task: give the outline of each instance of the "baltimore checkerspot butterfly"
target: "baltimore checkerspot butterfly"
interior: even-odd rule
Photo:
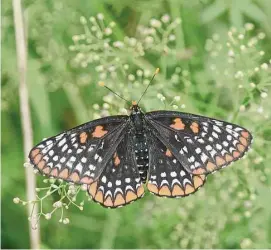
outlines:
[[[156,111],[143,113],[138,104],[149,86],[149,84],[138,102],[132,102],[130,116],[122,115],[106,117],[92,121],[71,129],[41,142],[30,151],[29,158],[34,167],[44,174],[49,176],[78,184],[88,184],[88,194],[97,202],[106,207],[114,208],[126,205],[144,196],[144,183],[149,191],[157,196],[170,197],[183,197],[195,192],[205,183],[207,175],[228,165],[244,156],[252,142],[252,134],[244,128],[237,125],[215,119],[187,113],[172,111]],[[121,98],[125,99],[105,86]]]

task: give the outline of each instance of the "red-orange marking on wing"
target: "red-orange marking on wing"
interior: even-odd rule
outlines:
[[[172,194],[172,196],[183,196],[184,194],[184,190],[177,184],[176,183],[173,187]]]
[[[114,155],[114,164],[116,167],[120,164],[120,160],[116,152]]]
[[[40,153],[36,155],[33,161],[35,163],[33,164],[38,164],[42,158],[42,155]]]
[[[225,164],[226,162],[224,159],[218,156],[214,159],[216,159],[216,164],[217,166],[221,166]]]
[[[93,198],[94,198],[97,191],[97,181],[93,182],[89,187],[89,192]]]
[[[172,154],[170,150],[168,149],[167,149],[165,154],[167,155],[165,156],[172,157]]]
[[[80,178],[77,172],[75,172],[70,175],[69,180],[73,181],[74,182],[79,182]]]
[[[113,207],[113,203],[111,198],[109,195],[104,202],[104,205],[108,207]]]
[[[121,193],[117,194],[114,202],[114,206],[119,206],[125,204],[125,201],[122,195],[120,194]]]
[[[37,148],[33,150],[32,149],[31,155],[32,160],[40,151],[41,150]]]
[[[67,179],[69,175],[69,172],[67,168],[65,168],[59,175],[60,178]]]
[[[157,194],[158,193],[158,189],[156,185],[151,183],[149,183],[148,182],[147,187],[149,191]]]
[[[43,169],[46,163],[44,160],[41,160],[37,165],[37,166],[41,171]]]
[[[159,195],[166,196],[171,196],[171,193],[168,187],[169,186],[162,186],[159,191]]]
[[[199,127],[198,123],[194,122],[193,122],[190,127],[193,132],[194,134],[195,132],[195,134],[199,132]]]
[[[176,118],[172,121],[175,122],[169,126],[177,130],[183,130],[185,127],[185,125],[180,118]]]
[[[194,192],[195,190],[195,188],[189,184],[186,184],[185,189],[185,194],[189,194]]]
[[[95,200],[101,203],[103,203],[103,193],[100,189],[95,196]]]
[[[83,177],[80,181],[82,183],[87,184],[91,184],[93,181],[93,179],[87,176]]]
[[[87,134],[86,132],[82,132],[80,135],[80,142],[81,144],[85,144],[87,140],[88,135]]]
[[[53,168],[50,174],[51,175],[55,177],[59,176],[58,175],[58,168],[54,168],[54,170]]]
[[[138,198],[137,196],[133,191],[129,190],[126,195],[126,201],[127,203]]]
[[[208,162],[206,167],[208,171],[212,172],[213,171],[216,169],[216,165],[211,162]]]
[[[243,137],[248,138],[249,138],[249,133],[246,131],[242,131],[241,134]]]
[[[92,134],[93,137],[100,138],[104,136],[104,135],[108,133],[108,131],[104,130],[103,131],[103,126],[99,125],[97,127],[96,125],[94,132]]]
[[[198,174],[196,175],[201,174],[202,174],[206,172],[206,170],[200,167],[198,168],[194,170],[193,169],[193,174]]]
[[[138,198],[139,197],[143,195],[144,193],[144,188],[142,184],[139,188],[138,186],[137,193]]]

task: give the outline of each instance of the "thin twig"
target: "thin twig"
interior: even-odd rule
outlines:
[[[32,132],[31,119],[29,106],[28,99],[28,91],[26,82],[27,60],[26,44],[24,24],[23,13],[21,4],[21,0],[13,0],[13,8],[15,31],[16,41],[17,59],[17,63],[20,83],[19,84],[20,108],[22,128],[23,139],[24,143],[24,154],[26,160],[30,149],[31,151],[33,138]],[[36,200],[36,183],[35,176],[32,169],[29,167],[25,168],[26,182],[27,196],[27,200]],[[40,243],[40,237],[39,224],[37,224],[37,229],[33,231],[31,221],[29,221],[30,240],[32,249],[39,249]],[[31,216],[32,205],[30,202],[28,206],[28,212],[30,218]],[[37,214],[38,209],[36,205],[33,213]]]

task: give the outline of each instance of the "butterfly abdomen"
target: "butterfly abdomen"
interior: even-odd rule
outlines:
[[[136,160],[138,169],[142,182],[145,183],[147,178],[147,174],[149,166],[149,153],[146,136],[145,134],[137,134],[134,136],[135,154]]]

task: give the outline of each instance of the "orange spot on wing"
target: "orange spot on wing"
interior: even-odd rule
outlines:
[[[206,167],[208,171],[212,172],[213,171],[216,169],[216,165],[212,164],[214,163],[208,162]]]
[[[109,195],[104,202],[104,205],[108,207],[113,207],[113,203],[111,198]]]
[[[75,172],[70,175],[69,180],[73,181],[74,182],[79,182],[80,178],[77,172]]]
[[[47,167],[43,169],[43,173],[48,174],[50,173],[51,169],[50,167]]]
[[[236,151],[233,152],[233,157],[236,158],[238,158],[240,156],[240,152]]]
[[[129,190],[126,195],[126,202],[129,202],[138,198],[137,196],[133,191]]]
[[[185,194],[189,194],[194,192],[195,190],[195,188],[189,184],[186,184],[185,189]]]
[[[202,178],[198,176],[194,176],[193,179],[195,189],[196,188],[200,187],[201,185],[202,187],[203,182]]]
[[[37,166],[41,171],[43,169],[46,163],[43,159],[42,161],[40,161],[37,165]]]
[[[120,164],[120,160],[116,152],[114,155],[114,164],[116,167]]]
[[[194,122],[193,122],[190,127],[193,132],[194,133],[198,133],[199,131],[199,127],[198,123]]]
[[[180,118],[176,118],[172,121],[175,122],[169,126],[177,130],[183,130],[185,127],[185,125]]]
[[[81,144],[85,144],[87,140],[88,135],[87,134],[86,132],[82,132],[80,135],[80,142]]]
[[[80,181],[82,183],[87,184],[91,184],[93,181],[93,179],[87,176],[83,177]]]
[[[101,203],[103,203],[103,193],[100,189],[95,196],[95,200]]]
[[[38,164],[42,158],[42,155],[41,154],[37,154],[34,159],[33,162],[36,164]]]
[[[226,162],[224,159],[218,156],[216,158],[216,164],[217,166],[221,166],[225,164]]]
[[[37,148],[31,151],[31,158],[33,159],[40,151],[41,150]]]
[[[54,176],[55,177],[59,176],[58,175],[58,168],[54,168],[51,172],[50,175]]]
[[[167,149],[165,154],[167,155],[165,156],[172,157],[172,154],[170,150],[168,149]]]
[[[108,133],[108,131],[104,130],[103,131],[103,126],[99,125],[97,127],[96,125],[94,132],[92,134],[93,137],[100,138],[104,136],[104,135]]]
[[[125,204],[125,201],[122,195],[120,193],[118,194],[117,195],[114,202],[114,206],[119,206]]]
[[[198,168],[194,170],[193,169],[193,174],[198,174],[196,175],[201,174],[202,174],[206,172],[206,170],[200,167]]]
[[[227,162],[231,162],[233,159],[233,157],[231,155],[227,154],[226,154],[225,158]]]
[[[139,188],[138,186],[137,193],[138,198],[139,197],[143,195],[144,193],[144,188],[142,184]]]
[[[240,153],[241,151],[241,153],[245,151],[245,147],[241,144],[238,144],[237,147],[239,151]]]
[[[69,172],[67,168],[65,168],[59,175],[60,178],[67,179],[69,175]]]
[[[162,186],[159,191],[159,195],[166,196],[171,196],[171,193],[168,187],[169,186]]]
[[[184,191],[179,185],[175,184],[173,187],[172,194],[172,196],[183,196],[184,195]]]
[[[157,186],[151,183],[149,183],[148,182],[147,187],[149,191],[157,194],[158,193],[158,189]]]
[[[239,139],[240,142],[245,146],[249,145],[248,144],[248,141],[243,137],[241,136]]]
[[[248,138],[249,138],[249,133],[246,131],[242,131],[241,134],[243,137]]]
[[[97,181],[93,182],[89,187],[89,191],[88,189],[90,195],[93,197],[95,197],[95,195],[97,191]]]

